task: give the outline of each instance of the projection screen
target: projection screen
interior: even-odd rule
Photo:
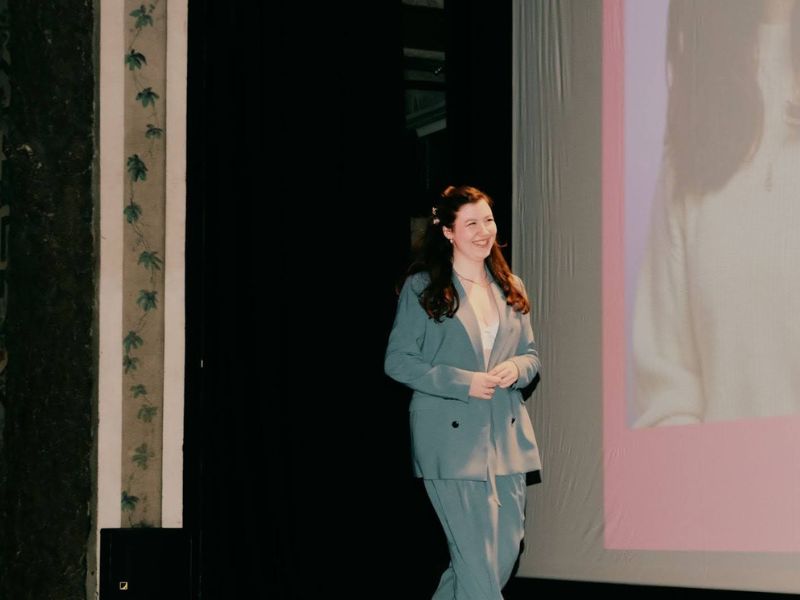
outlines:
[[[518,576],[800,593],[800,317],[800,115],[800,8],[793,3],[752,0],[516,0],[514,4],[514,266],[532,290],[534,326],[542,355],[542,381],[529,403],[543,457],[543,484],[529,488],[528,531]]]

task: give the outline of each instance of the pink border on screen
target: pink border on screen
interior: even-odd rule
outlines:
[[[625,374],[624,173],[624,0],[604,0],[603,11],[602,173],[603,313],[604,490],[605,546],[611,549],[624,549],[789,552],[800,552],[800,416],[784,417],[632,430],[626,424]]]

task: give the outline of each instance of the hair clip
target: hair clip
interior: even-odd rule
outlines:
[[[433,216],[432,222],[434,225],[438,225],[440,221],[438,217],[437,209],[436,207],[432,207],[431,212]]]

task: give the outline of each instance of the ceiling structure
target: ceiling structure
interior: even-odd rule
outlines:
[[[402,5],[403,31],[403,60],[405,95],[405,106],[406,128],[415,130],[419,138],[446,128],[446,105],[445,100],[446,82],[445,27],[444,0],[403,0]]]

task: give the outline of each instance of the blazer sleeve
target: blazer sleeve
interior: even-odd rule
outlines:
[[[509,358],[517,367],[519,372],[519,376],[517,380],[511,387],[515,389],[522,389],[529,385],[533,380],[536,374],[540,372],[541,364],[537,347],[531,323],[530,313],[526,314],[520,314],[521,322],[521,333],[516,355]],[[521,279],[515,276],[515,282],[523,293],[527,296],[524,285]]]
[[[474,372],[444,364],[433,364],[424,359],[423,352],[427,322],[430,318],[419,303],[419,294],[414,288],[419,286],[420,278],[413,276],[407,279],[400,294],[396,315],[386,351],[384,367],[387,375],[412,389],[426,394],[469,403],[469,390]]]

